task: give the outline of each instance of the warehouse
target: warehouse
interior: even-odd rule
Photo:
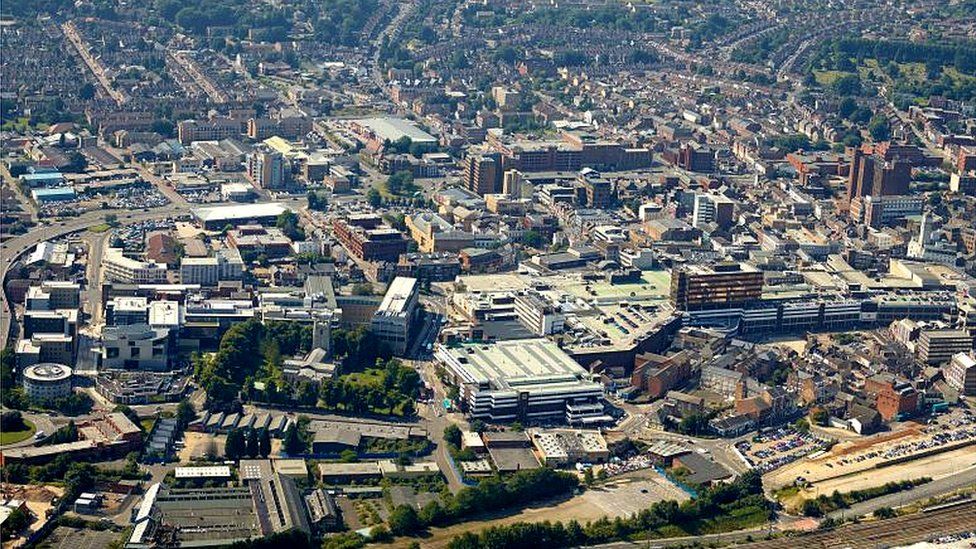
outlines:
[[[462,406],[473,418],[494,421],[519,421],[562,420],[572,424],[595,424],[611,419],[604,414],[601,385],[592,380],[592,376],[554,343],[544,338],[520,340],[501,341],[490,344],[467,344],[455,347],[439,347],[435,354],[438,361],[444,366],[459,388]]]
[[[207,230],[221,230],[227,225],[237,226],[245,224],[255,224],[270,225],[275,223],[279,215],[292,209],[280,203],[261,203],[259,204],[252,204],[206,207],[194,208],[192,212],[197,221]]]

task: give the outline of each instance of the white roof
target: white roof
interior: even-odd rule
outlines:
[[[195,216],[202,221],[207,222],[211,221],[245,219],[260,217],[270,217],[279,215],[292,209],[280,203],[258,203],[256,204],[248,204],[206,207],[196,208],[192,210]]]
[[[176,479],[193,478],[223,478],[231,476],[230,466],[207,466],[185,467],[176,467],[175,472]]]
[[[417,278],[403,277],[398,276],[390,284],[379,307],[377,312],[389,315],[396,315],[404,313],[411,296],[415,290],[417,282]]]
[[[437,139],[433,136],[422,130],[411,122],[401,118],[389,117],[376,117],[361,119],[357,121],[360,125],[367,127],[374,132],[378,137],[384,140],[396,141],[405,136],[410,138],[413,143],[436,143]]]

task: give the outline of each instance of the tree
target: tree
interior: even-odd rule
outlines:
[[[261,428],[259,431],[258,440],[259,456],[263,458],[268,457],[271,453],[272,444],[271,443],[270,434],[267,428]]]
[[[875,141],[888,141],[891,137],[891,128],[888,120],[883,114],[876,114],[871,120],[868,125],[868,130],[870,134]]]
[[[543,246],[544,242],[542,235],[538,231],[534,230],[530,230],[525,232],[522,236],[522,243],[530,247],[535,248],[539,248]]]
[[[246,443],[244,431],[240,429],[233,429],[228,433],[225,444],[225,456],[230,459],[238,459],[242,457],[246,454]]]
[[[594,476],[592,468],[587,468],[584,472],[584,482],[587,487],[591,486],[594,482]]]
[[[358,296],[369,296],[373,295],[373,288],[371,284],[367,282],[354,284],[352,290],[352,294]]]
[[[455,424],[452,424],[445,427],[443,434],[445,442],[459,449],[462,443],[462,433],[459,427]]]
[[[21,412],[16,410],[11,411],[6,411],[0,414],[0,431],[23,431],[26,427]]]
[[[893,509],[889,507],[881,507],[873,512],[873,517],[880,519],[888,519],[896,517],[897,513]]]
[[[817,425],[822,426],[827,426],[829,419],[829,412],[822,408],[816,408],[811,412],[810,417],[813,422]]]
[[[79,98],[86,101],[94,99],[96,91],[95,87],[91,83],[87,82],[80,87],[78,94]]]
[[[373,207],[379,207],[382,203],[382,197],[378,190],[374,188],[370,188],[367,193],[367,199],[369,204]]]
[[[260,448],[257,430],[253,429],[246,429],[246,434],[245,455],[249,457],[260,457]]]
[[[196,412],[192,405],[188,400],[184,399],[178,404],[175,417],[177,418],[178,430],[184,430],[196,417]]]
[[[306,443],[299,432],[297,425],[293,423],[287,428],[283,442],[283,450],[290,455],[295,456],[303,454],[306,450]]]
[[[416,511],[412,506],[400,504],[390,514],[388,521],[390,531],[395,535],[410,535],[415,533],[422,527]]]
[[[282,230],[282,232],[292,240],[301,241],[305,240],[306,236],[303,230],[300,228],[298,215],[294,212],[290,211],[284,211],[278,217],[276,223],[276,227]]]

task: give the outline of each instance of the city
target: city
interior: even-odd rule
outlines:
[[[976,547],[976,4],[971,0],[620,1],[444,0],[38,0],[0,4],[0,335],[0,536],[3,548],[277,547],[339,549],[386,546],[461,549],[543,547]]]

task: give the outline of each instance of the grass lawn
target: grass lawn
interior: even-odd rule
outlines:
[[[95,225],[89,228],[89,231],[95,233],[102,233],[106,232],[112,228],[106,223],[100,223],[102,224]]]
[[[853,73],[841,71],[835,71],[832,70],[828,71],[814,71],[815,80],[822,86],[828,86],[839,78]]]
[[[0,434],[0,445],[4,445],[16,443],[25,440],[34,435],[36,428],[31,422],[25,419],[23,422],[26,428],[25,430],[15,431],[7,431]]]
[[[368,368],[360,372],[354,372],[341,377],[352,385],[363,386],[382,387],[383,373],[381,370],[374,368]]]
[[[146,433],[152,432],[151,431],[155,420],[152,418],[148,418],[140,420],[140,424]]]

